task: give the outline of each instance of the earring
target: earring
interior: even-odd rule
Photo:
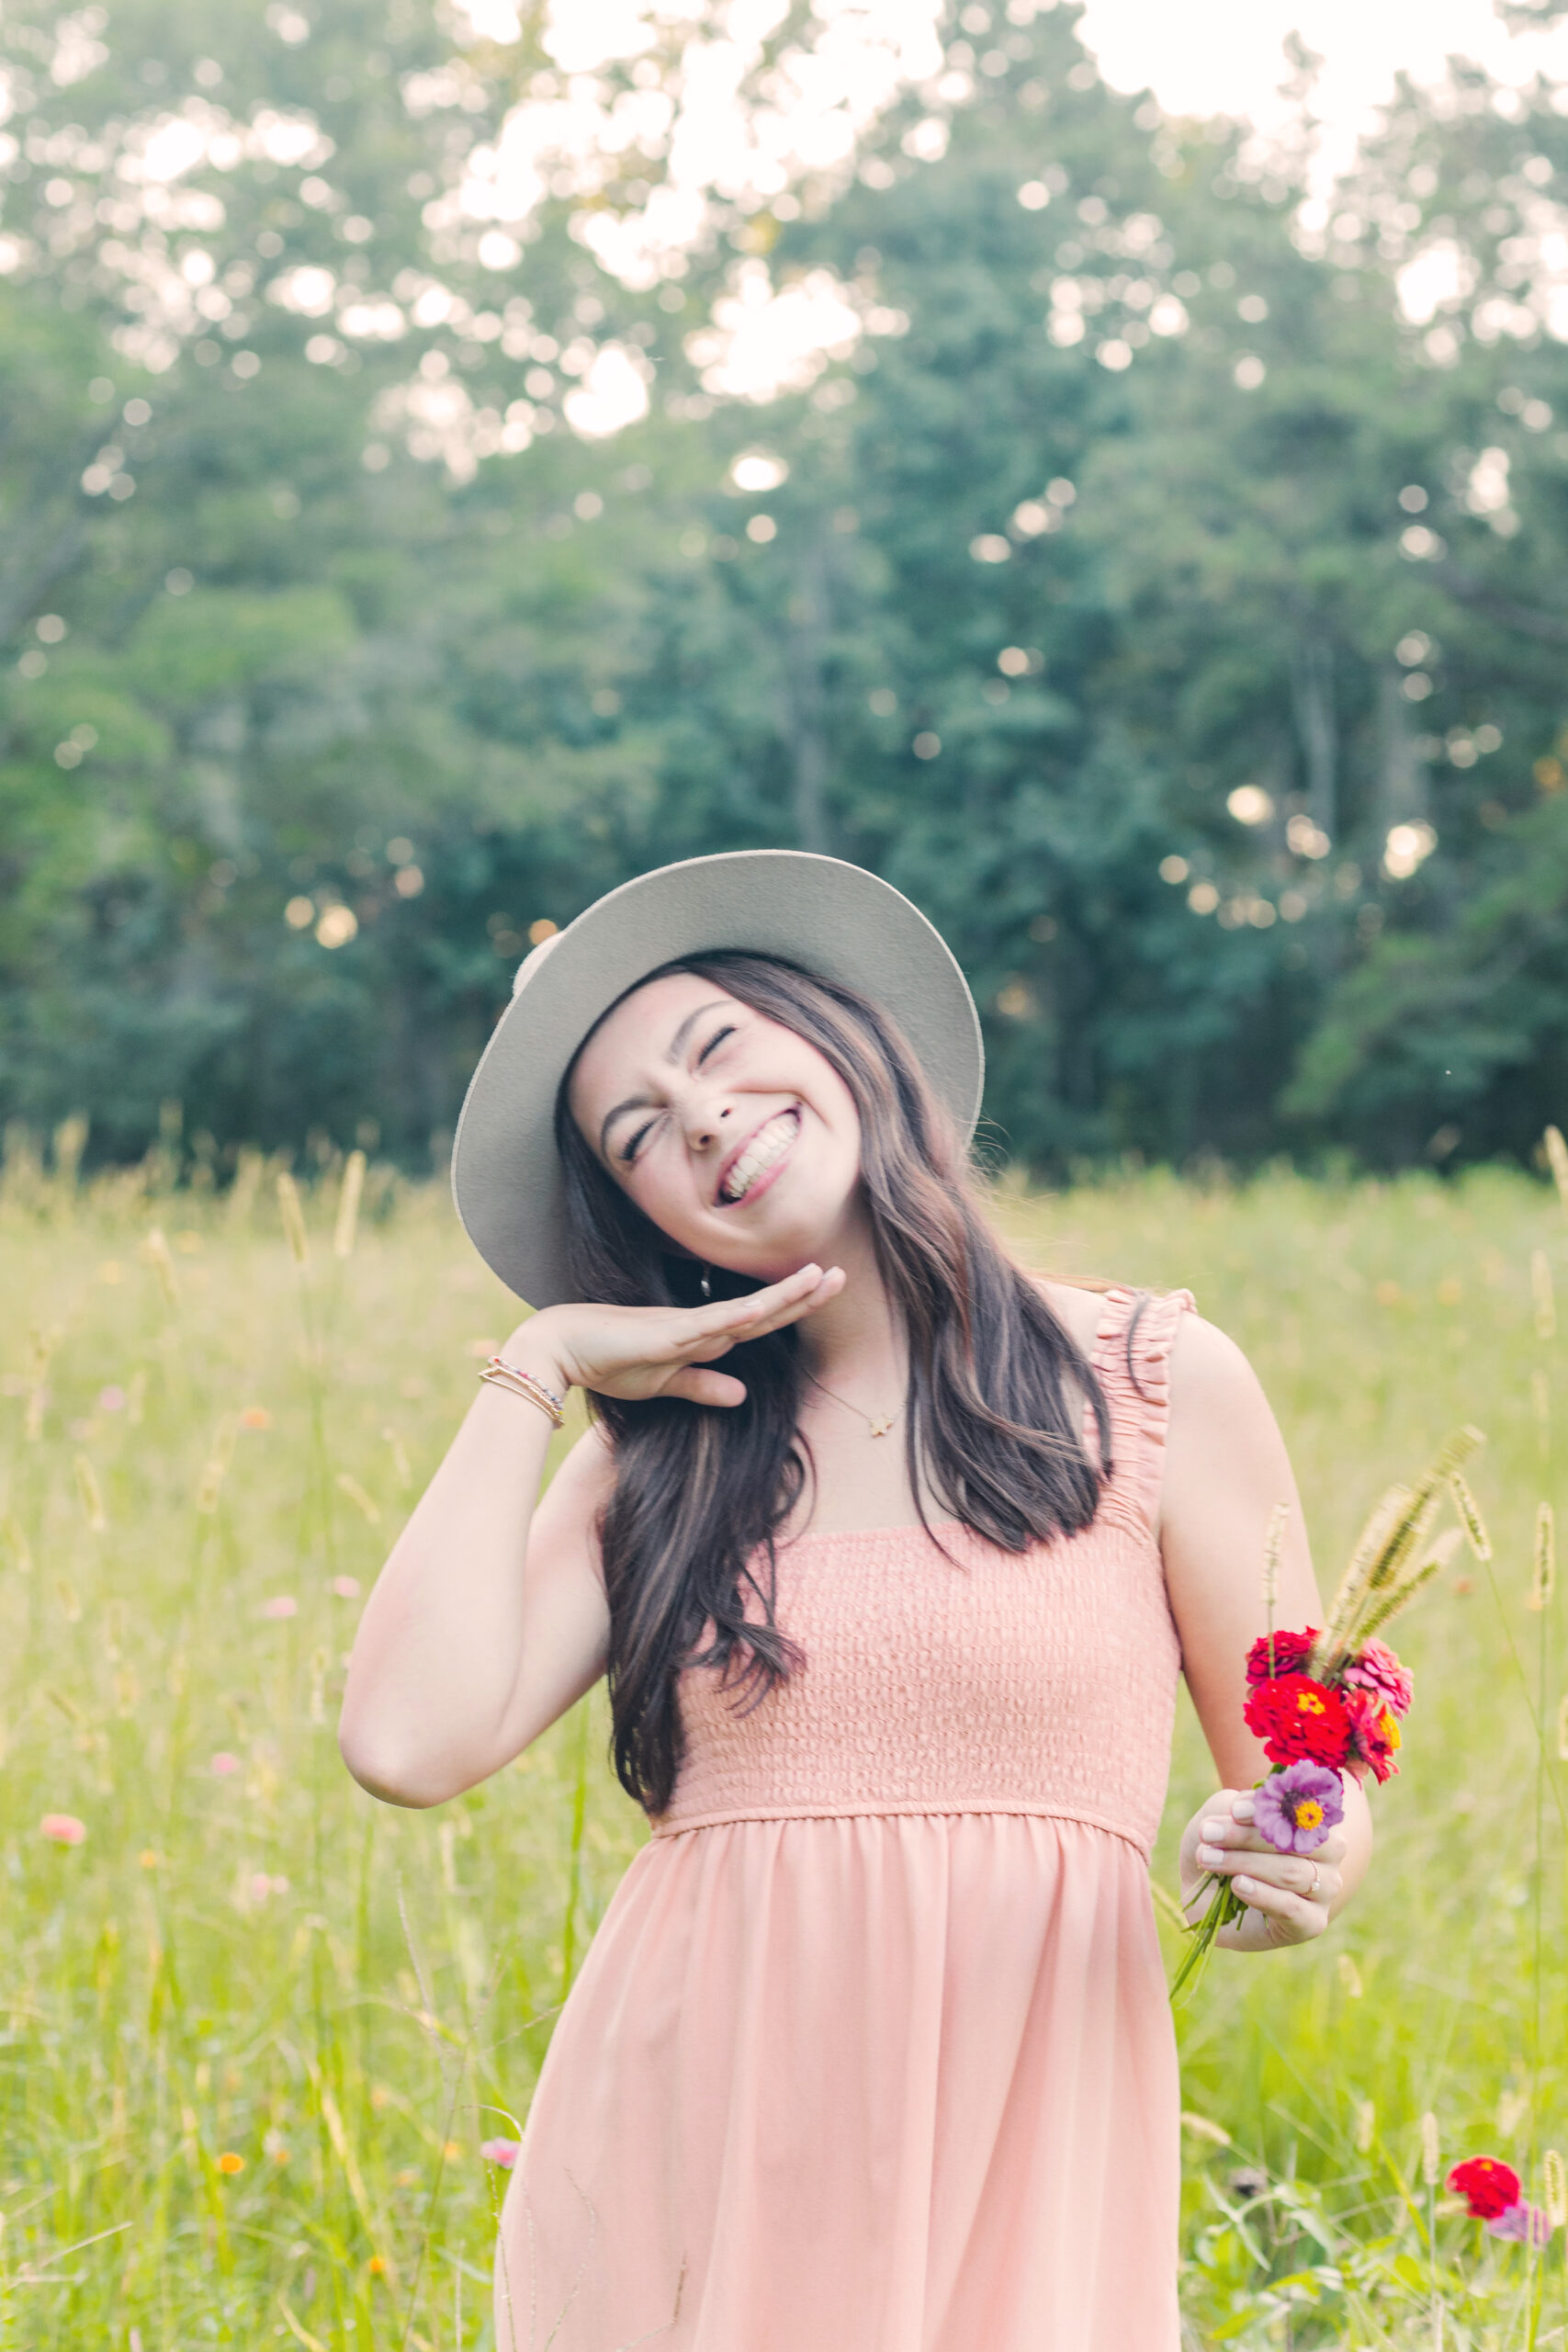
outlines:
[[[700,1294],[705,1303],[711,1303],[712,1295],[710,1268],[705,1263],[703,1267],[699,1283]]]

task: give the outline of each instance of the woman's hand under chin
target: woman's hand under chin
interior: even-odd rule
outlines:
[[[1218,1931],[1216,1945],[1239,1951],[1258,1952],[1307,1942],[1322,1935],[1347,1894],[1341,1867],[1348,1849],[1344,1828],[1335,1827],[1311,1854],[1280,1853],[1254,1826],[1251,1792],[1221,1789],[1201,1806],[1188,1824],[1181,1841],[1179,1869],[1182,1905],[1190,1919],[1201,1916],[1213,1892],[1204,1874],[1230,1879],[1247,1908],[1242,1918]]]
[[[734,1376],[703,1369],[739,1344],[797,1321],[839,1295],[846,1277],[840,1267],[824,1270],[813,1263],[748,1296],[695,1308],[635,1307],[580,1303],[545,1308],[517,1329],[503,1351],[506,1359],[562,1391],[573,1385],[631,1401],[669,1396],[712,1407],[732,1408],[745,1401],[746,1385]]]

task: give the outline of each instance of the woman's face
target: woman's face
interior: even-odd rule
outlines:
[[[829,1264],[859,1194],[860,1119],[848,1087],[819,1051],[792,1030],[745,1005],[711,980],[679,972],[648,982],[614,1009],[580,1054],[569,1093],[570,1112],[592,1149],[625,1193],[661,1231],[698,1260],[765,1281],[780,1279],[808,1261]]]

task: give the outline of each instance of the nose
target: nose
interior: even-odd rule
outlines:
[[[682,1123],[690,1149],[698,1151],[710,1149],[721,1142],[726,1132],[726,1124],[732,1118],[733,1107],[726,1098],[698,1091],[689,1104]]]

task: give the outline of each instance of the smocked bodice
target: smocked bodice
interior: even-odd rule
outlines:
[[[1168,1402],[1168,1354],[1190,1292],[1145,1298],[1128,1345],[1139,1295],[1121,1286],[1106,1293],[1092,1359],[1111,1411],[1112,1473],[1088,1528],[1012,1555],[953,1522],[936,1522],[941,1548],[919,1527],[807,1533],[778,1550],[776,1616],[807,1659],[746,1714],[712,1668],[687,1668],[680,1683],[686,1752],[669,1809],[652,1824],[656,1838],[734,1820],[883,1814],[1025,1813],[1069,1818],[1111,1831],[1149,1851],[1165,1800],[1179,1653],[1156,1533]],[[1086,1412],[1086,1442],[1095,1450],[1094,1416]]]

